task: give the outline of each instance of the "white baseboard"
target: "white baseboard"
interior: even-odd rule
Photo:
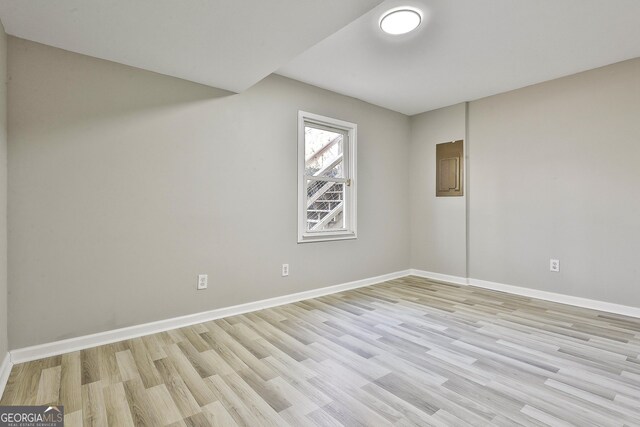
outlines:
[[[640,318],[640,307],[635,307],[574,296],[510,285],[470,278],[468,283],[473,286],[534,298],[591,309],[634,317]]]
[[[469,285],[492,290],[554,302],[623,315],[640,318],[640,307],[635,307],[585,298],[517,286],[498,283],[484,280],[454,276],[420,270],[411,269],[409,273],[419,277],[461,285]]]
[[[1,400],[6,385],[13,365],[11,362],[10,356],[7,352],[0,366],[0,398]]]
[[[11,360],[13,364],[21,363],[120,341],[218,319],[313,298],[371,285],[406,276],[410,274],[410,270],[404,270],[379,276],[336,285],[267,299],[213,310],[119,329],[23,348],[10,351]]]
[[[409,269],[374,277],[346,283],[223,308],[104,332],[13,350],[5,358],[0,368],[0,390],[3,389],[13,364],[21,363],[142,336],[245,313],[367,286],[411,275],[458,285],[468,285],[555,302],[640,318],[640,308],[543,291],[487,281],[413,269]]]
[[[463,285],[467,285],[469,281],[465,278],[457,276],[449,275],[427,271],[414,269],[410,269],[410,274],[416,276],[424,278],[456,284]]]

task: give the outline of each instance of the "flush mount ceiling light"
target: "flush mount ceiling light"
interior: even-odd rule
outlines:
[[[392,9],[384,13],[380,19],[380,27],[385,33],[393,35],[399,35],[408,33],[416,29],[420,24],[422,20],[422,13],[417,9],[406,7]]]

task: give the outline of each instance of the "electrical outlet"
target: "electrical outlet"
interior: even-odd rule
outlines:
[[[207,289],[208,285],[208,275],[204,274],[200,274],[199,276],[198,274],[198,279],[197,290],[202,290]]]
[[[550,259],[550,271],[553,272],[559,272],[560,270],[560,261],[556,259]]]
[[[282,264],[282,276],[284,277],[289,275],[289,264]]]

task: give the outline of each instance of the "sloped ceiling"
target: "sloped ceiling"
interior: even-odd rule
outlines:
[[[282,75],[351,96],[410,115],[495,94],[640,56],[640,1],[636,0],[514,0],[415,0],[401,1],[389,0],[299,56],[278,71]],[[425,13],[425,19],[416,32],[402,36],[387,36],[379,30],[379,18],[385,10],[402,5],[416,6]]]
[[[0,17],[8,34],[60,48],[236,92],[245,90],[302,52],[338,30],[375,6],[383,0],[107,0],[0,0]]]
[[[386,0],[204,0],[0,0],[0,16],[8,34],[64,49],[236,92],[243,91],[273,72],[410,115],[483,97],[640,56],[640,0]],[[384,11],[397,6],[414,6],[424,11],[425,19],[417,31],[403,36],[389,36],[379,30],[379,18]]]

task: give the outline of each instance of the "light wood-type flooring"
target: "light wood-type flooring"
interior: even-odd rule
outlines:
[[[14,366],[0,404],[64,404],[66,426],[86,425],[207,426],[378,426],[399,425],[475,426],[552,425],[603,426],[640,425],[640,320],[626,317],[470,287],[445,285],[412,276],[368,287],[31,362]]]

